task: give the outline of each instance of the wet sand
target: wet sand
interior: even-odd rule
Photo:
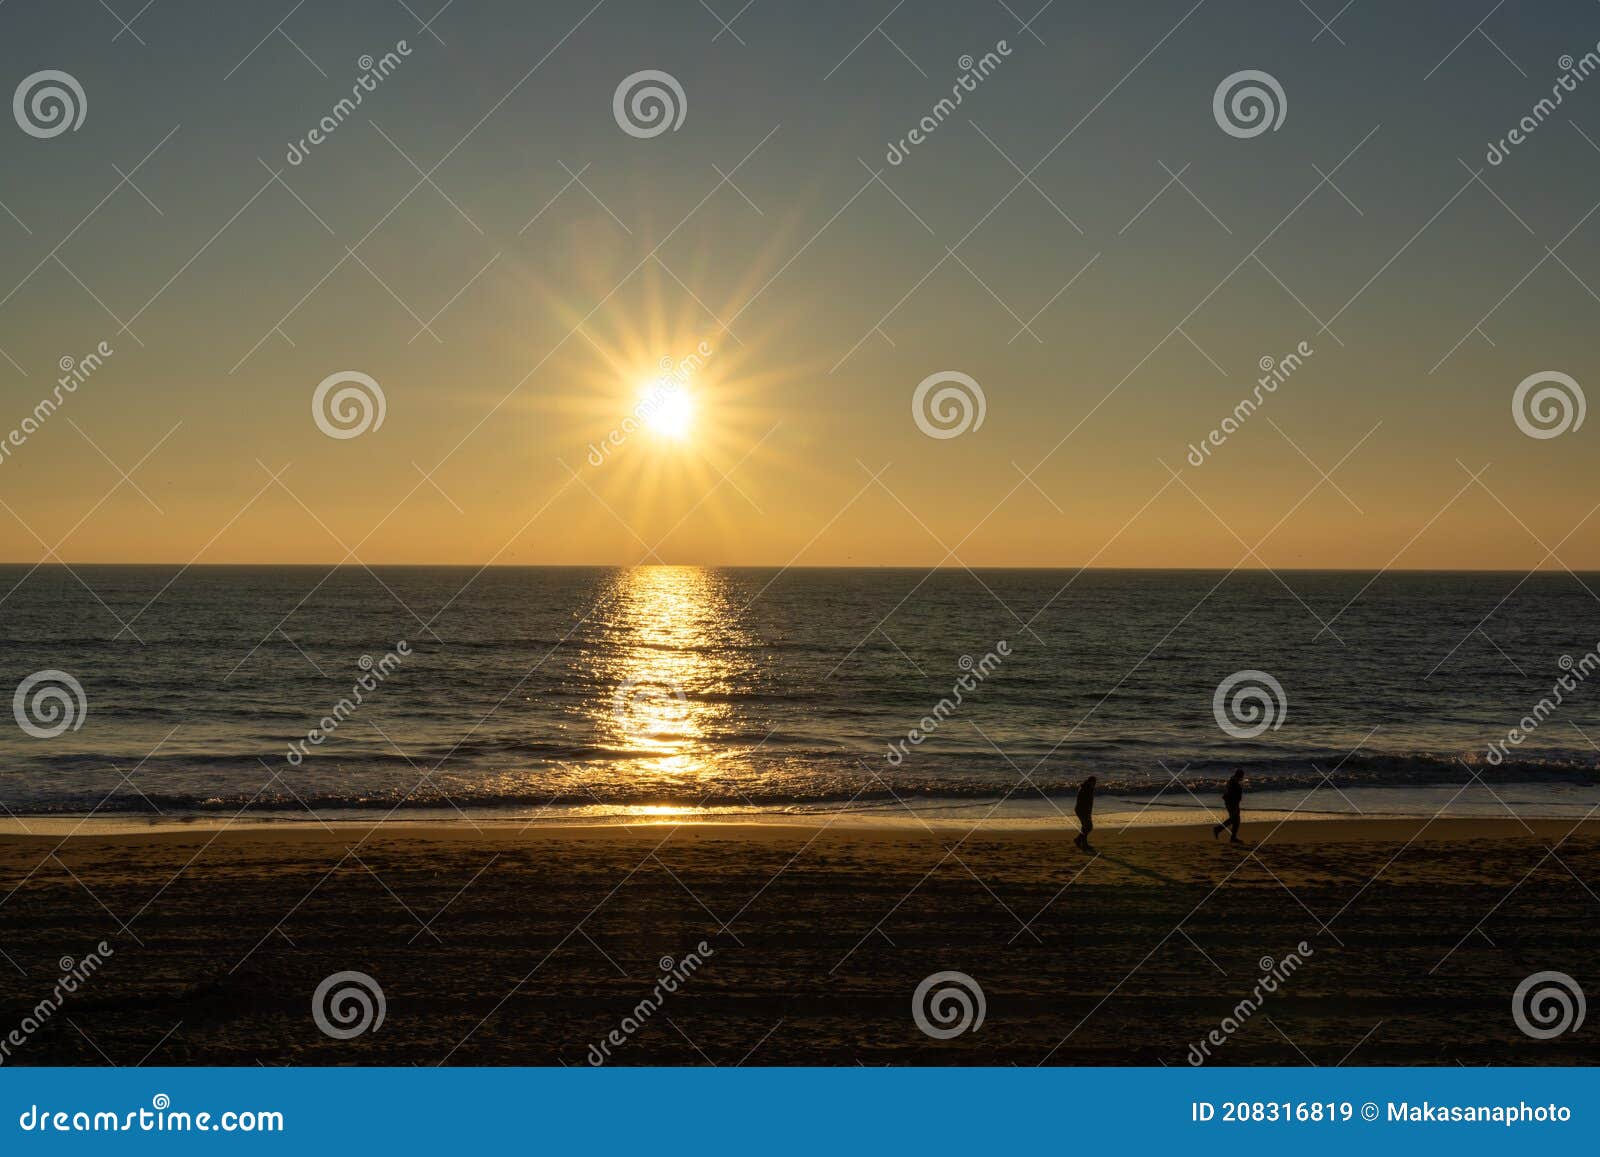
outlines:
[[[0,835],[0,1032],[42,1018],[4,1058],[6,1064],[585,1064],[609,1037],[608,1064],[1186,1064],[1193,1046],[1234,1013],[1262,976],[1307,945],[1295,969],[1210,1054],[1220,1064],[1564,1064],[1600,1062],[1600,1022],[1545,1042],[1527,1037],[1512,1019],[1512,990],[1530,973],[1560,969],[1600,992],[1600,822],[1505,820],[1302,820],[1245,826],[1246,846],[1215,842],[1203,826],[1096,831],[1097,856],[1076,851],[1070,831],[710,824],[559,827],[451,824],[161,828],[139,833]],[[345,970],[370,974],[384,992],[383,1024],[347,1041],[328,1037],[312,1018],[312,995],[323,978]],[[923,1033],[912,1016],[912,995],[925,976],[963,971],[983,989],[983,1025],[944,1041]],[[40,1018],[66,957],[80,963],[103,940],[109,949],[97,971]],[[682,978],[656,998],[664,957]]]

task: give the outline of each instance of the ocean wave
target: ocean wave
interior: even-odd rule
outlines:
[[[869,775],[854,758],[828,764],[747,764],[715,774],[688,777],[679,785],[664,777],[615,774],[612,762],[593,762],[594,748],[582,748],[589,762],[574,759],[560,766],[521,770],[513,779],[468,768],[435,771],[397,755],[338,761],[340,787],[319,791],[311,786],[259,792],[190,790],[152,782],[149,763],[141,774],[140,791],[119,784],[109,800],[102,791],[35,784],[16,801],[27,814],[98,812],[175,813],[332,811],[375,809],[502,809],[581,805],[752,808],[777,811],[833,806],[860,809],[909,803],[1052,800],[1072,799],[1081,780],[1077,774],[1002,778],[934,767],[917,773],[875,771]],[[1215,797],[1233,766],[1243,766],[1249,793],[1336,787],[1340,789],[1529,784],[1600,785],[1600,766],[1579,760],[1531,759],[1492,766],[1481,760],[1432,753],[1380,754],[1350,756],[1336,766],[1284,754],[1192,765],[1165,780],[1149,775],[1104,774],[1099,777],[1100,794],[1138,800],[1163,795],[1175,803]],[[241,762],[261,766],[254,756],[196,761],[175,757],[156,769],[163,781],[180,780],[204,767],[225,773]],[[359,783],[364,773],[375,782]]]

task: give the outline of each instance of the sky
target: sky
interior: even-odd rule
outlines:
[[[1600,567],[1591,465],[1600,422],[1518,423],[1517,388],[1531,376],[1575,402],[1595,380],[1594,334],[1600,313],[1600,79],[1573,79],[1558,108],[1533,110],[1600,40],[1600,6],[1571,2],[1369,4],[928,2],[508,3],[370,0],[338,4],[11,0],[0,8],[0,79],[25,94],[65,72],[81,90],[81,124],[38,124],[26,99],[0,130],[0,560],[11,562],[850,565],[1587,569]],[[326,380],[383,397],[382,419],[351,437],[313,402]],[[1274,81],[1272,126],[1233,122],[1217,90],[1247,70]],[[668,75],[671,123],[631,119],[629,77]],[[1298,365],[1203,454],[1269,364],[1303,348]],[[959,432],[915,404],[954,389],[974,406]],[[39,422],[62,370],[101,348],[112,351]],[[348,112],[334,111],[387,52],[391,63]],[[636,406],[666,393],[668,421],[638,422]],[[672,389],[658,379],[704,348]],[[1528,116],[1534,128],[1487,156]]]

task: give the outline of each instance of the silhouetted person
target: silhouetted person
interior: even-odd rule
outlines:
[[[1097,777],[1091,774],[1081,784],[1076,799],[1075,812],[1080,824],[1081,831],[1073,842],[1084,852],[1093,851],[1088,842],[1093,826],[1092,815],[1096,789]]]
[[[1241,842],[1238,834],[1241,822],[1240,809],[1243,791],[1242,785],[1244,774],[1243,767],[1236,767],[1223,789],[1222,798],[1227,811],[1227,819],[1213,828],[1214,839],[1225,829],[1231,829],[1231,842]]]

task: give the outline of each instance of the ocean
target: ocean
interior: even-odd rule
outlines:
[[[13,691],[13,717],[0,732],[0,803],[14,815],[280,818],[443,815],[543,818],[841,813],[904,817],[1063,821],[1082,776],[1098,774],[1103,809],[1155,817],[1205,808],[1233,765],[1247,769],[1247,808],[1275,799],[1306,812],[1428,812],[1447,799],[1489,814],[1585,814],[1600,798],[1600,690],[1588,685],[1600,634],[1600,577],[1493,573],[735,568],[600,568],[0,566],[0,690]]]

